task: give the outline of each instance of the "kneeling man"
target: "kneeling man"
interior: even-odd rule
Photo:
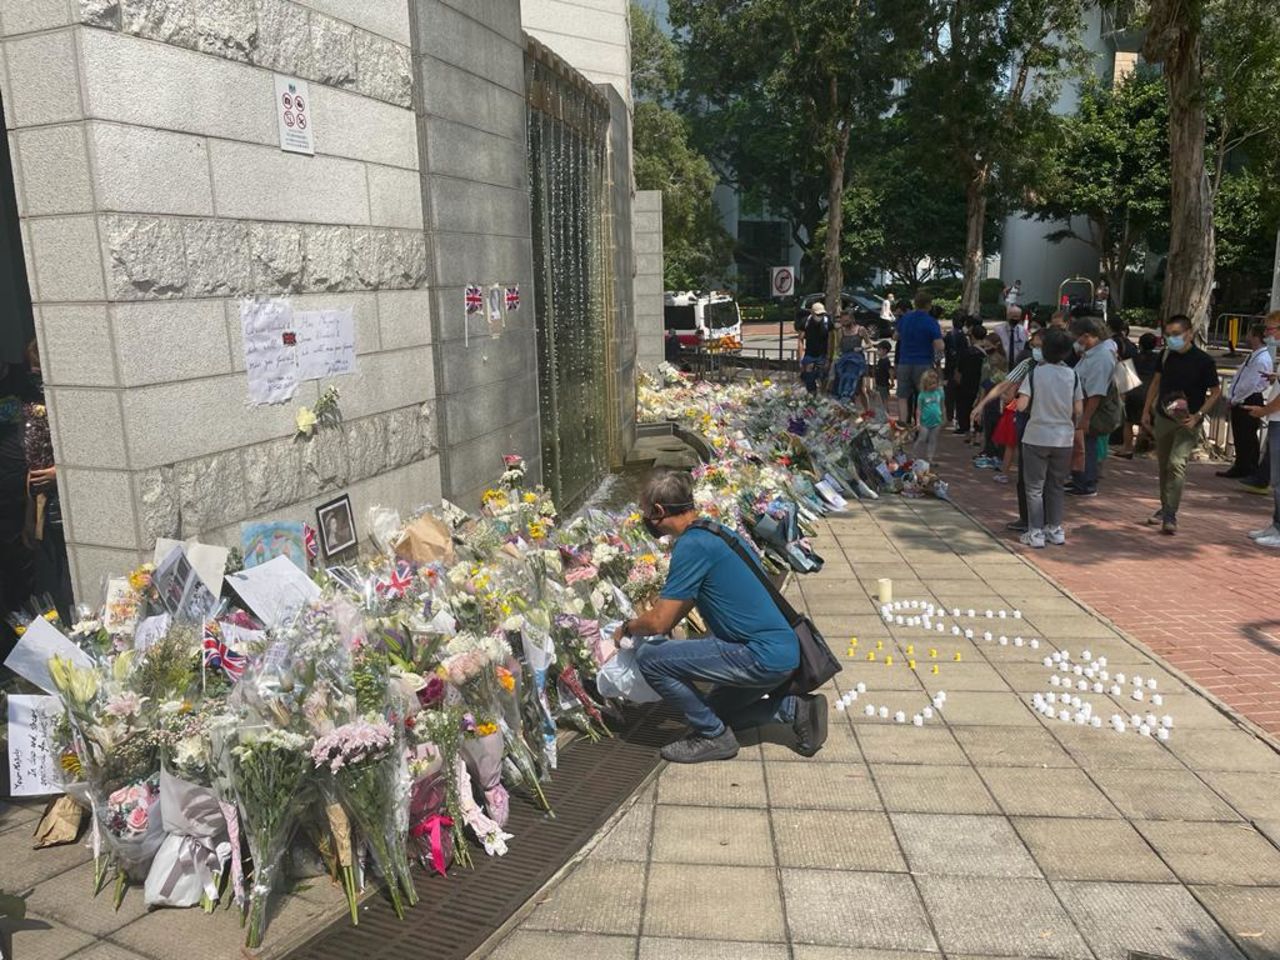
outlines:
[[[686,738],[661,749],[662,756],[672,762],[692,763],[733,758],[740,749],[733,731],[775,722],[789,725],[796,735],[795,751],[813,757],[827,737],[827,704],[825,696],[768,696],[789,681],[800,662],[797,637],[755,571],[715,533],[703,527],[695,508],[691,476],[675,471],[656,474],[647,481],[640,504],[647,528],[654,536],[671,535],[675,540],[668,577],[658,601],[646,613],[622,624],[618,635],[650,638],[636,648],[636,662],[646,681],[666,702],[684,713],[692,730]],[[696,604],[711,633],[698,639],[672,640],[668,635]],[[755,550],[734,532],[721,528],[739,540],[756,565]]]

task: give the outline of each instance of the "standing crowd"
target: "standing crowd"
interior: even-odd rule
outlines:
[[[1007,524],[1032,548],[1066,544],[1066,502],[1098,497],[1107,457],[1133,458],[1138,441],[1150,445],[1158,465],[1159,508],[1145,520],[1166,535],[1176,535],[1189,461],[1203,438],[1203,425],[1221,399],[1230,413],[1236,461],[1217,475],[1240,479],[1263,492],[1280,473],[1280,388],[1277,384],[1276,355],[1280,340],[1280,311],[1253,325],[1248,332],[1249,355],[1223,392],[1215,359],[1195,343],[1193,323],[1186,316],[1171,316],[1162,326],[1163,339],[1145,332],[1134,345],[1126,324],[1091,303],[1057,311],[1043,324],[1020,306],[1021,284],[1004,288],[1005,319],[986,325],[981,318],[956,313],[946,334],[928,291],[917,291],[908,310],[888,296],[883,300],[881,320],[893,323],[893,339],[875,341],[874,360],[867,360],[872,334],[846,310],[835,325],[820,302],[802,322],[803,354],[801,376],[811,393],[825,382],[828,356],[835,354],[830,390],[837,398],[871,409],[877,401],[888,417],[917,431],[913,456],[934,461],[941,432],[948,428],[976,449],[972,466],[993,471],[996,483],[1016,485],[1018,519]],[[1280,483],[1275,484],[1272,522],[1248,534],[1260,546],[1280,549]]]

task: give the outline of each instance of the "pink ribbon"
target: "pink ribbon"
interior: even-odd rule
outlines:
[[[450,817],[440,814],[431,814],[412,828],[410,834],[416,839],[420,839],[426,835],[430,834],[431,858],[432,865],[441,875],[445,875],[447,871],[442,839],[442,829],[446,827],[452,827],[454,822]]]
[[[227,825],[228,837],[231,849],[231,877],[235,901],[238,905],[243,906],[245,899],[243,867],[241,857],[241,851],[238,816],[236,804],[219,800],[219,805]]]

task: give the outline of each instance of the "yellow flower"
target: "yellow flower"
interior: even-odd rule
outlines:
[[[528,531],[531,538],[535,540],[540,540],[545,539],[547,534],[545,526],[538,521],[534,521],[529,524]]]
[[[531,492],[527,492],[522,496],[523,503],[530,504],[536,503],[537,499],[537,495]]]
[[[308,437],[312,435],[317,422],[317,416],[307,407],[303,406],[298,409],[295,419],[296,426],[298,433]]]
[[[475,728],[475,733],[477,737],[487,737],[497,732],[499,727],[494,723],[493,722],[478,724]]]
[[[50,675],[56,687],[74,701],[82,705],[88,704],[96,694],[98,689],[98,680],[94,671],[77,668],[70,660],[55,656],[49,660]]]

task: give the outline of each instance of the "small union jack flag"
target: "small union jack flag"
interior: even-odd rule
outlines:
[[[484,304],[484,299],[483,292],[480,286],[476,285],[468,285],[465,289],[465,303],[466,313],[469,315],[481,312]]]
[[[505,293],[505,301],[507,312],[517,312],[520,308],[520,290],[518,285],[507,287]]]
[[[304,544],[304,548],[308,558],[312,560],[317,559],[319,550],[316,531],[311,525],[304,523],[303,528]]]
[[[377,581],[375,589],[379,596],[389,599],[396,599],[404,596],[413,583],[413,577],[411,569],[406,564],[397,564],[396,569],[392,571],[389,578],[382,578]]]
[[[245,668],[246,659],[244,655],[229,648],[222,637],[221,631],[216,621],[211,621],[205,624],[203,635],[203,655],[206,668],[213,669],[221,668],[232,681],[239,680]]]

